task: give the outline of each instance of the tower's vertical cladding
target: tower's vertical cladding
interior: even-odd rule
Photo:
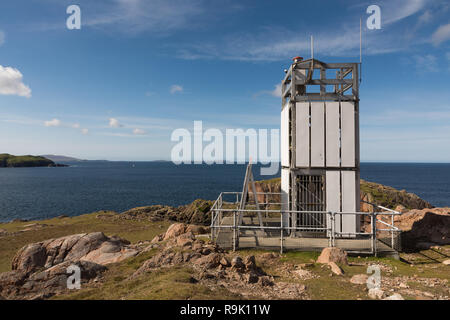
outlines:
[[[330,223],[323,212],[359,212],[360,197],[359,182],[360,171],[359,146],[359,102],[358,63],[325,63],[314,59],[304,60],[300,57],[296,57],[282,82],[281,139],[281,181],[283,210],[305,211],[307,213],[295,213],[284,214],[284,225],[299,228],[291,235],[309,233],[324,234]],[[335,224],[335,230],[342,238],[359,231],[359,216],[352,214],[337,214]]]

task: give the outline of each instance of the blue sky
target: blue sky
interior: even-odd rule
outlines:
[[[170,135],[175,128],[192,129],[194,120],[202,120],[205,127],[224,128],[279,128],[281,102],[275,89],[294,56],[310,57],[310,34],[315,38],[315,58],[329,62],[359,62],[359,18],[363,18],[363,80],[360,93],[361,157],[362,161],[395,161],[450,162],[450,2],[437,0],[357,1],[256,1],[104,0],[17,0],[0,2],[0,151],[15,154],[62,154],[86,159],[141,160],[169,159],[172,146]],[[67,30],[66,25],[66,7],[75,3],[81,7],[81,30]],[[381,30],[368,30],[365,25],[367,7],[373,4],[381,6]]]

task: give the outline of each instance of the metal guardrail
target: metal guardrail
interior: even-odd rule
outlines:
[[[344,212],[322,211],[305,211],[274,209],[270,209],[269,206],[281,206],[281,202],[266,202],[258,204],[267,208],[258,210],[254,209],[239,209],[239,204],[242,196],[242,192],[222,192],[214,203],[211,209],[212,214],[211,225],[211,239],[216,241],[220,230],[232,230],[232,246],[235,251],[239,246],[239,237],[241,230],[252,230],[273,231],[278,230],[280,235],[280,252],[284,252],[284,241],[285,233],[296,231],[314,233],[322,233],[328,240],[328,245],[332,247],[337,246],[338,239],[356,239],[364,237],[370,239],[370,251],[346,250],[353,253],[367,253],[377,255],[377,240],[382,240],[377,238],[378,232],[385,232],[390,233],[390,241],[383,241],[383,243],[391,248],[395,251],[398,251],[395,241],[401,230],[394,225],[394,216],[402,214],[394,210],[365,201],[362,201],[384,211],[361,212]],[[370,232],[342,232],[337,230],[336,225],[337,217],[341,218],[345,215],[357,215],[370,217]],[[326,227],[304,226],[285,226],[283,221],[285,216],[290,214],[303,215],[320,214],[324,214],[327,222]],[[252,213],[259,213],[262,212],[272,215],[279,215],[280,219],[279,226],[243,225],[238,223],[240,216],[248,215]],[[232,215],[233,224],[223,224],[223,214]],[[380,216],[390,216],[391,223],[386,222],[377,218]],[[281,197],[281,193],[255,193],[262,196],[276,195]],[[224,201],[224,196],[231,196],[235,197],[235,201]],[[377,227],[378,222],[386,227],[380,228]],[[301,235],[299,238],[308,238]],[[225,205],[232,208],[224,208]],[[253,205],[249,204],[246,207]]]

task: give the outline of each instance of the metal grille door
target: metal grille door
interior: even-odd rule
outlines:
[[[298,210],[301,211],[325,211],[325,185],[324,181],[325,179],[323,175],[299,175],[297,178],[297,188]],[[326,219],[324,213],[303,213],[298,216],[297,224],[299,227],[316,228],[326,228]]]

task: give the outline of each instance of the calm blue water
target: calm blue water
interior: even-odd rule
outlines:
[[[240,191],[245,171],[245,165],[185,165],[177,166],[169,162],[81,162],[65,168],[0,168],[0,221],[8,221],[16,218],[31,219],[39,219],[61,215],[76,215],[101,210],[113,210],[119,212],[135,207],[156,204],[163,204],[175,206],[189,203],[198,198],[215,200],[221,191]],[[450,206],[450,164],[403,164],[381,163],[362,163],[361,168],[361,178],[388,185],[415,193],[436,206]],[[255,179],[267,179],[271,176],[260,177],[258,168],[254,166]]]

